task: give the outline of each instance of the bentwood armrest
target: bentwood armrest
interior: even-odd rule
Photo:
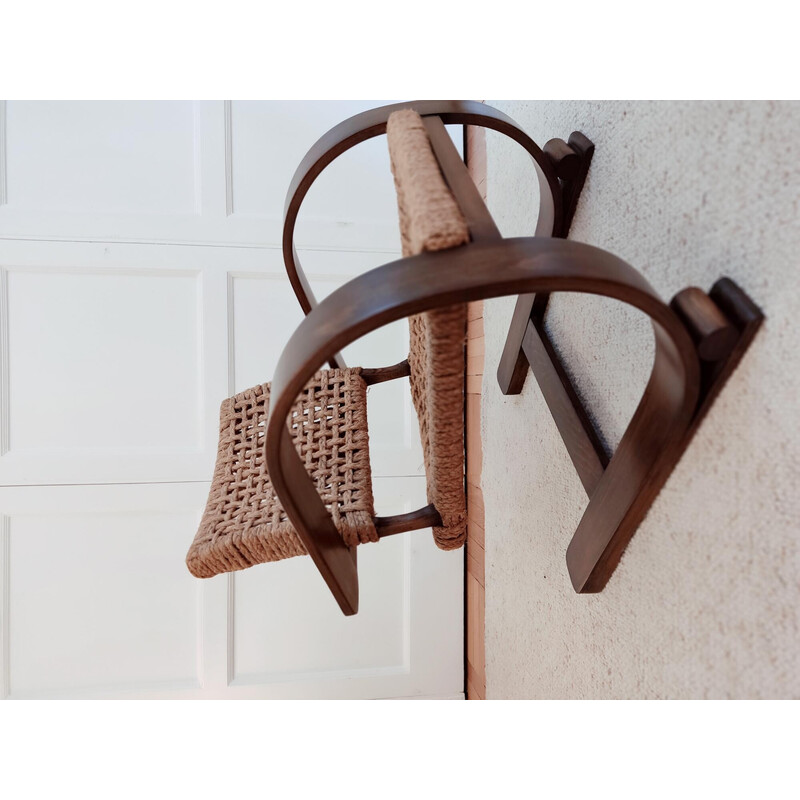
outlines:
[[[286,424],[290,408],[310,377],[339,350],[366,334],[389,323],[431,309],[495,297],[561,291],[595,294],[614,298],[637,308],[650,316],[656,341],[653,369],[641,401],[615,455],[593,487],[589,503],[567,553],[572,582],[579,591],[592,591],[593,581],[615,563],[653,499],[647,493],[675,460],[698,401],[700,368],[694,343],[678,315],[662,301],[638,271],[612,254],[588,245],[554,238],[536,237],[473,243],[450,250],[404,258],[371,271],[343,285],[313,309],[291,337],[277,365],[272,384],[272,399],[266,434],[265,455],[275,491],[304,544],[345,614],[355,614],[359,605],[355,550],[345,546],[292,444]]]

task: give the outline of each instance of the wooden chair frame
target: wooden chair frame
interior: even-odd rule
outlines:
[[[283,245],[287,273],[306,316],[285,347],[274,374],[264,450],[272,484],[298,534],[345,615],[358,612],[357,550],[345,545],[292,444],[286,418],[306,382],[326,363],[342,367],[341,349],[385,324],[436,308],[509,295],[519,296],[497,375],[501,390],[507,394],[520,391],[529,367],[534,371],[590,501],[567,550],[567,566],[577,592],[598,592],[605,586],[633,534],[685,449],[699,423],[755,335],[763,315],[742,290],[725,277],[708,294],[690,286],[666,305],[638,271],[609,252],[565,238],[594,148],[582,134],[574,133],[568,143],[552,139],[542,151],[508,116],[477,102],[423,101],[375,108],[341,123],[316,142],[298,168],[287,195]],[[471,243],[450,250],[402,258],[352,280],[317,304],[299,263],[293,239],[296,219],[305,194],[321,171],[340,154],[364,140],[383,134],[392,111],[410,106],[422,116],[442,174],[469,224]],[[615,453],[609,458],[542,326],[548,295],[558,291],[595,294],[623,301],[650,316],[655,340],[654,366],[641,400]],[[451,123],[491,128],[514,138],[531,155],[539,182],[541,202],[535,237],[502,239],[444,126]],[[430,505],[408,514],[374,518],[379,537],[438,524],[438,511]],[[363,371],[368,384],[408,376],[407,361],[389,367]]]

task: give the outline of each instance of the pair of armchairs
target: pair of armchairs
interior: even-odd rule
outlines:
[[[437,546],[446,550],[462,547],[465,539],[464,410],[466,302],[514,294],[519,297],[497,372],[501,390],[507,394],[519,392],[530,366],[533,370],[591,500],[566,554],[575,591],[600,591],[612,573],[624,548],[689,441],[704,412],[750,342],[762,317],[750,299],[727,278],[719,281],[709,295],[690,287],[666,305],[636,270],[608,252],[565,239],[592,154],[592,143],[581,134],[549,141],[543,151],[506,115],[481,103],[457,101],[422,101],[377,108],[339,124],[315,144],[298,168],[286,199],[283,250],[288,276],[306,316],[285,347],[272,380],[226,399],[221,405],[218,455],[205,513],[186,559],[192,575],[202,578],[292,556],[310,555],[345,615],[358,612],[357,547],[397,533],[431,527]],[[403,258],[352,280],[317,305],[300,266],[293,240],[295,221],[308,188],[331,160],[363,140],[385,134],[387,138],[397,195]],[[656,343],[654,369],[640,404],[613,458],[603,448],[544,331],[543,323],[549,292],[587,292],[614,297],[650,315]],[[408,378],[419,420],[427,480],[428,505],[410,514],[376,516],[371,483],[366,393],[371,383]],[[540,211],[534,237],[503,239],[446,130],[445,124],[480,125],[510,136],[530,153],[540,185]],[[408,360],[378,370],[344,366],[339,350],[371,331],[401,318],[409,318],[410,348]]]

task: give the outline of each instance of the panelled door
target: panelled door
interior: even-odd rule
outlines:
[[[284,196],[295,167],[316,138],[339,121],[377,103],[335,102],[8,102],[0,105],[0,687],[3,697],[327,698],[458,697],[463,691],[463,555],[436,550],[429,532],[413,532],[359,548],[360,613],[345,619],[309,558],[297,558],[203,581],[190,576],[183,561],[204,506],[215,455],[219,403],[232,392],[269,380],[283,346],[302,316],[283,269],[279,242]],[[336,161],[311,190],[298,225],[299,253],[319,298],[352,277],[400,255],[395,202],[384,138],[365,143]],[[417,423],[405,380],[371,387],[369,397],[371,452],[378,514],[401,513],[426,504]],[[373,333],[345,352],[348,363],[383,367],[406,357],[407,328],[404,322]]]

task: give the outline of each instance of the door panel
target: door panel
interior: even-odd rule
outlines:
[[[7,188],[9,209],[36,214],[58,212],[93,216],[100,225],[107,214],[166,215],[193,215],[199,211],[197,162],[199,157],[197,132],[199,104],[188,102],[117,101],[113,102],[14,102],[7,105]]]
[[[62,697],[177,698],[385,697],[451,695],[460,691],[463,564],[460,553],[437,550],[429,530],[407,533],[358,548],[362,611],[354,617],[344,617],[309,558],[295,558],[201,581],[188,574],[183,560],[206,501],[208,483],[126,485],[0,487],[0,685],[10,698]],[[375,479],[376,502],[389,513],[403,513],[424,501],[424,477]]]
[[[116,456],[132,450],[165,452],[199,451],[202,397],[200,390],[201,361],[200,276],[194,271],[154,270],[108,270],[89,273],[78,270],[11,270],[7,274],[8,320],[9,452],[26,452],[40,460],[53,451],[113,451]]]
[[[436,549],[427,530],[360,547],[361,613],[343,618],[310,559],[300,558],[199,582],[188,573],[183,560],[203,509],[216,453],[219,402],[233,392],[270,379],[285,342],[303,317],[283,269],[279,233],[285,191],[295,165],[315,139],[339,120],[375,103],[250,103],[238,102],[0,103],[6,143],[0,155],[0,320],[0,695],[14,697],[105,697],[222,698],[454,696],[463,690],[463,556]],[[344,156],[311,192],[297,231],[301,258],[319,299],[355,276],[400,256],[396,209],[384,140],[375,140]],[[411,510],[426,503],[418,427],[406,380],[370,387],[368,403],[376,505],[380,515]],[[407,356],[407,324],[397,323],[359,340],[343,354],[350,365],[386,366]]]
[[[205,484],[176,484],[1,488],[0,497],[3,543],[4,655],[6,691],[13,697],[112,695],[128,692],[198,689],[203,681],[203,586],[186,571],[183,559],[205,501]]]

